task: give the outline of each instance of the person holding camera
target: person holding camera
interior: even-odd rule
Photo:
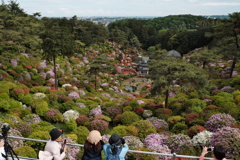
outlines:
[[[49,134],[50,134],[51,138],[46,144],[44,151],[40,151],[39,154],[39,159],[42,160],[52,160],[54,157],[54,160],[62,160],[65,156],[66,151],[67,147],[66,146],[62,140],[62,131],[61,131],[56,128],[55,128],[51,130]],[[66,141],[65,142],[66,144]],[[60,143],[61,142],[63,143]]]
[[[102,141],[102,137],[99,131],[95,130],[94,130],[90,132],[84,145],[84,153],[82,159],[83,160],[102,160],[101,153],[101,152],[103,149],[104,142]]]
[[[225,151],[223,147],[221,146],[215,146],[213,147],[208,147],[210,148],[206,147],[203,147],[202,153],[199,160],[204,160],[204,156],[209,152],[213,152],[214,159],[210,159],[213,160],[226,160],[225,157]]]
[[[0,160],[5,160],[6,155],[4,145],[4,139],[2,135],[0,135]]]
[[[125,144],[125,140],[122,138],[120,138],[118,134],[114,133],[114,135],[113,133],[109,139],[109,144],[105,144],[103,147],[105,157],[104,160],[125,160],[125,156],[129,148],[127,144]]]

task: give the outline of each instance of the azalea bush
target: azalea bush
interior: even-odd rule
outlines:
[[[44,116],[47,121],[52,122],[63,122],[64,118],[62,114],[58,109],[50,108],[45,114],[45,116]]]
[[[171,151],[171,153],[176,153],[178,154],[181,150],[185,151],[189,149],[189,147],[193,147],[194,146],[190,137],[186,135],[182,134],[176,134],[178,135],[173,135],[169,137],[167,142],[166,143],[169,148]]]
[[[103,120],[96,119],[91,122],[91,126],[92,130],[99,130],[97,131],[101,132],[105,130],[108,129],[108,122],[107,122]]]
[[[122,113],[122,109],[119,107],[108,107],[106,110],[106,114],[111,118],[115,118],[116,116],[117,115]]]
[[[70,121],[68,120],[72,119],[76,120],[79,116],[79,112],[74,110],[69,110],[63,113],[64,121]]]
[[[88,117],[84,115],[80,115],[76,120],[77,124],[80,125],[85,125],[83,124],[89,120],[89,118]]]
[[[159,119],[156,117],[149,117],[151,118],[147,118],[146,120],[152,123],[155,128],[157,129],[168,130],[169,127],[167,122],[165,120]]]
[[[137,148],[145,146],[143,144],[138,137],[130,136],[124,136],[123,138],[125,139],[125,143],[128,144],[129,148],[129,149],[133,150]]]
[[[28,146],[22,146],[24,147],[20,147],[14,150],[14,152],[17,153],[15,154],[19,156],[26,157],[37,158],[37,156],[38,158],[37,153],[32,147]]]
[[[203,146],[201,147],[206,146],[210,146],[211,138],[213,134],[213,133],[206,130],[203,131],[196,134],[198,135],[193,136],[192,140],[195,147],[196,146]]]
[[[240,137],[239,132],[240,134],[240,129],[236,128],[232,128],[227,126],[228,127],[222,127],[222,128],[218,130],[214,133],[213,134],[211,138],[211,146],[220,145],[225,148],[226,152],[226,157],[229,158],[238,159],[240,154],[240,149],[239,151],[240,145]]]
[[[195,136],[196,134],[205,130],[206,129],[202,126],[196,125],[192,126],[188,129],[187,135],[191,137]]]
[[[216,114],[210,117],[207,121],[205,125],[205,126],[208,131],[215,132],[219,129],[222,129],[220,128],[233,125],[237,122],[236,121],[231,115],[223,113],[220,113]]]

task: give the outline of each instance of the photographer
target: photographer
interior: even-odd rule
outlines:
[[[226,160],[225,157],[225,151],[223,147],[221,146],[215,146],[213,147],[207,148],[209,147],[203,147],[202,153],[199,160],[204,160],[204,156],[209,152],[212,152],[213,150],[214,159],[210,159],[213,160]]]
[[[105,144],[103,150],[104,148],[104,153],[105,157],[104,160],[112,160],[114,159],[125,160],[125,156],[129,148],[127,144],[125,144],[125,140],[122,138],[120,138],[118,134],[114,133],[114,135],[113,133],[109,139],[109,144]]]
[[[5,152],[4,145],[4,139],[2,135],[0,135],[0,160],[5,160],[5,158],[4,158],[6,154]]]
[[[65,153],[67,148],[66,146],[60,143],[61,141],[62,143],[62,132],[56,128],[55,128],[51,130],[49,134],[50,134],[51,138],[47,143],[45,147],[44,151],[40,151],[39,154],[39,159],[42,160],[52,160],[54,157],[54,160],[61,160],[65,157]]]

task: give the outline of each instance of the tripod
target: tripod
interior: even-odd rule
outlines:
[[[6,155],[5,159],[8,160],[8,153],[11,155],[12,159],[13,160],[14,160],[13,154],[14,156],[15,154],[15,157],[19,160],[18,156],[17,155],[12,148],[8,142],[7,137],[4,137],[4,147],[6,154]]]

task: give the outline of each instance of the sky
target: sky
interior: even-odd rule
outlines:
[[[20,7],[28,14],[32,14],[38,12],[40,12],[43,17],[73,17],[75,14],[77,17],[100,16],[116,17],[123,16],[132,16],[136,17],[149,16],[159,17],[171,15],[189,14],[194,15],[226,15],[230,14],[234,12],[240,12],[240,0],[18,0],[15,2],[19,3]],[[5,4],[8,4],[9,0],[4,0]]]

